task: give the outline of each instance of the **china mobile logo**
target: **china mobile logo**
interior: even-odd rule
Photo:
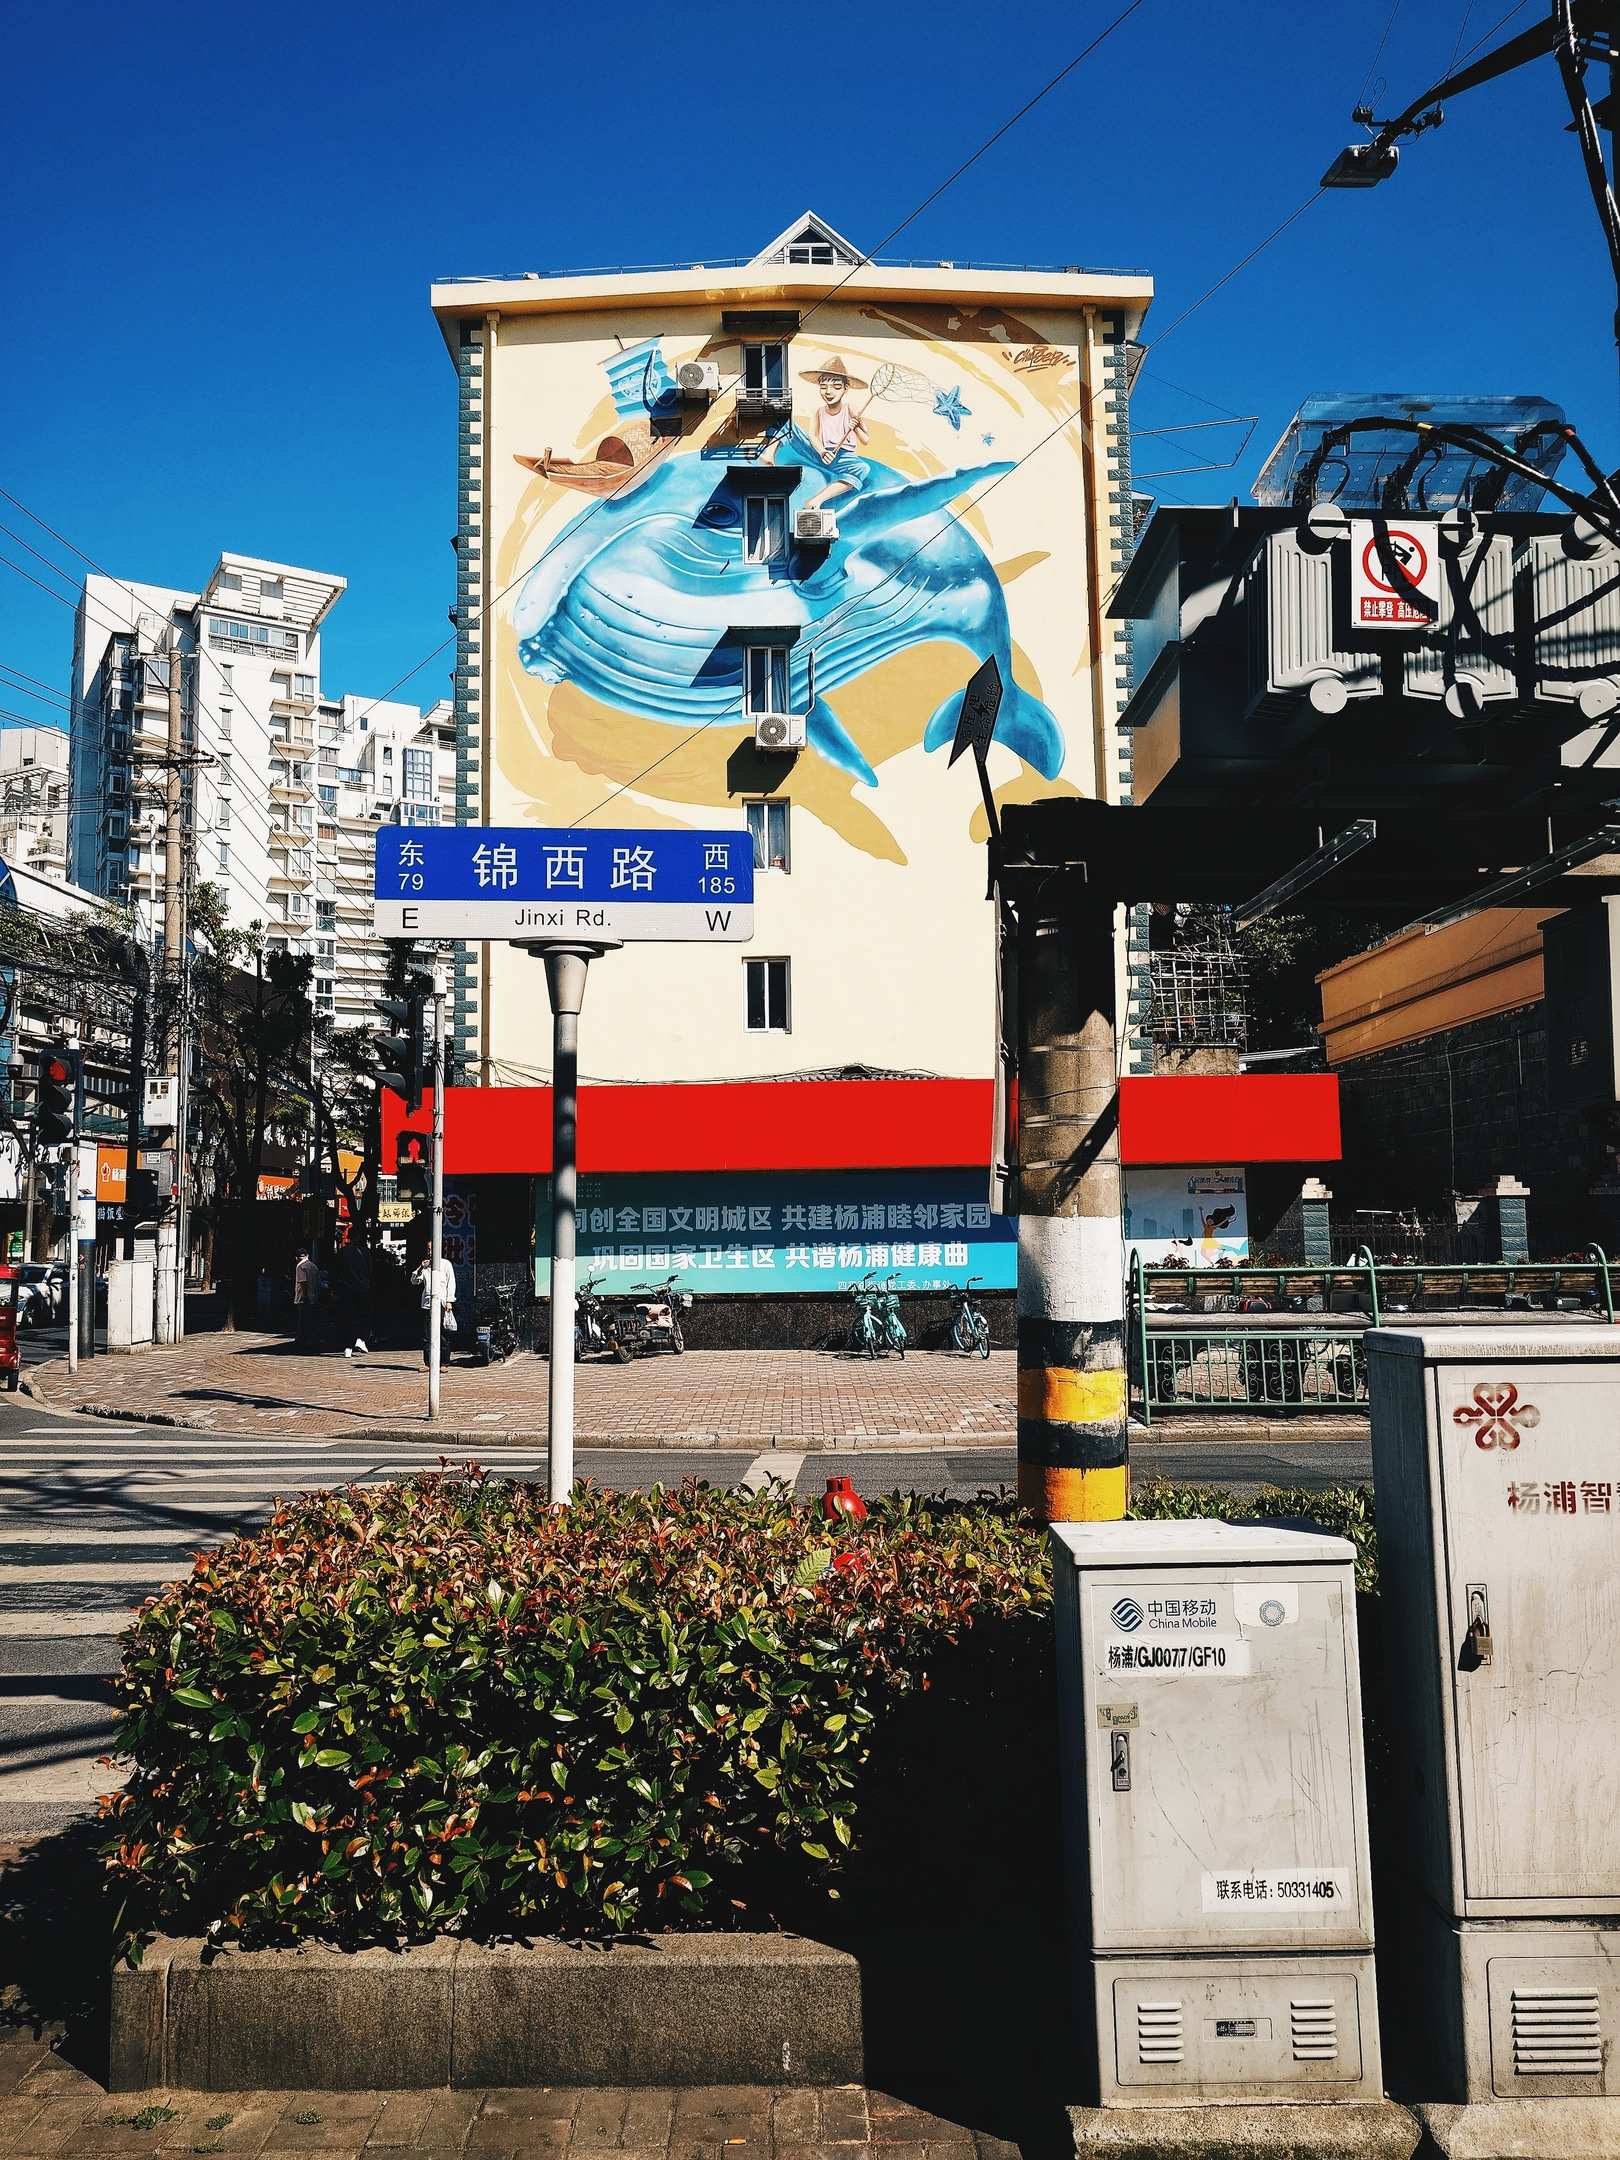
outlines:
[[[1475,1443],[1481,1449],[1516,1449],[1520,1444],[1521,1428],[1532,1429],[1539,1424],[1539,1410],[1533,1405],[1519,1402],[1515,1384],[1482,1382],[1474,1385],[1472,1403],[1459,1406],[1453,1412],[1454,1422],[1461,1426],[1476,1426]]]

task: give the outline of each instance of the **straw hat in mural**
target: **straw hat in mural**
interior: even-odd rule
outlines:
[[[824,376],[841,376],[852,387],[865,389],[868,385],[865,380],[852,373],[839,355],[813,369],[800,370],[801,379],[817,384]]]

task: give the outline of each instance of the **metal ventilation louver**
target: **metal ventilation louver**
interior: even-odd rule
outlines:
[[[1337,2059],[1338,2047],[1335,2003],[1329,1998],[1293,1998],[1290,2003],[1290,2016],[1293,2059],[1297,2061],[1331,2061]]]
[[[1586,1990],[1514,1988],[1511,1997],[1511,2013],[1514,2075],[1521,2076],[1545,2075],[1599,2077],[1603,2067],[1603,2046],[1597,1993]]]
[[[1144,2064],[1177,2064],[1184,2060],[1182,2006],[1178,1999],[1165,2002],[1139,2002],[1136,2011],[1139,2061]]]

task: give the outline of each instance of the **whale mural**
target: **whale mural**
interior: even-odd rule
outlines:
[[[1016,682],[1007,599],[988,557],[953,509],[980,483],[1011,472],[1014,461],[1001,459],[915,479],[875,459],[864,459],[861,492],[837,503],[838,539],[829,547],[790,547],[777,563],[744,562],[744,497],[762,484],[765,467],[726,465],[688,454],[661,461],[621,494],[601,497],[550,545],[519,586],[511,617],[523,669],[549,683],[571,682],[604,704],[686,732],[742,715],[743,632],[752,629],[792,643],[793,709],[807,711],[806,740],[823,759],[871,787],[878,784],[874,767],[827,701],[829,695],[903,649],[933,639],[962,645],[975,666],[993,655],[1007,686],[995,738],[1049,781],[1059,776],[1065,757],[1064,734],[1048,705]],[[781,484],[795,471],[789,514],[822,483],[818,465],[789,466],[785,457],[772,470]],[[951,739],[959,697],[955,692],[929,714],[922,734],[931,750]],[[781,447],[792,456],[802,440],[795,433]]]

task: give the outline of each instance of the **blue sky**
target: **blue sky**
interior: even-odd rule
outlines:
[[[809,203],[865,248],[876,244],[1118,9],[962,4],[706,16],[624,0],[616,8],[305,4],[231,14],[198,5],[117,6],[14,10],[0,102],[8,209],[3,243],[12,332],[0,347],[1,485],[117,576],[194,586],[223,547],[341,572],[350,584],[326,631],[326,689],[384,695],[445,636],[453,589],[454,383],[426,298],[434,274],[690,259],[752,252]],[[1328,196],[1150,356],[1132,414],[1138,428],[1258,412],[1256,436],[1234,471],[1151,482],[1162,498],[1215,501],[1243,492],[1298,402],[1313,390],[1532,391],[1562,403],[1608,467],[1620,461],[1612,289],[1553,63],[1546,61],[1459,101],[1379,190]],[[1146,267],[1159,285],[1149,340],[1303,200],[1342,143],[1391,2],[1146,0],[1121,30],[885,251],[923,256]],[[1378,66],[1391,107],[1423,86],[1500,18],[1507,0],[1403,0]],[[70,610],[0,567],[0,660],[65,690],[71,651]],[[67,566],[74,557],[2,502],[0,524]],[[448,688],[444,653],[398,692],[424,704]],[[0,552],[61,593],[69,588],[3,534]],[[1189,462],[1150,437],[1138,448],[1138,470]],[[5,710],[53,717],[8,689]]]

